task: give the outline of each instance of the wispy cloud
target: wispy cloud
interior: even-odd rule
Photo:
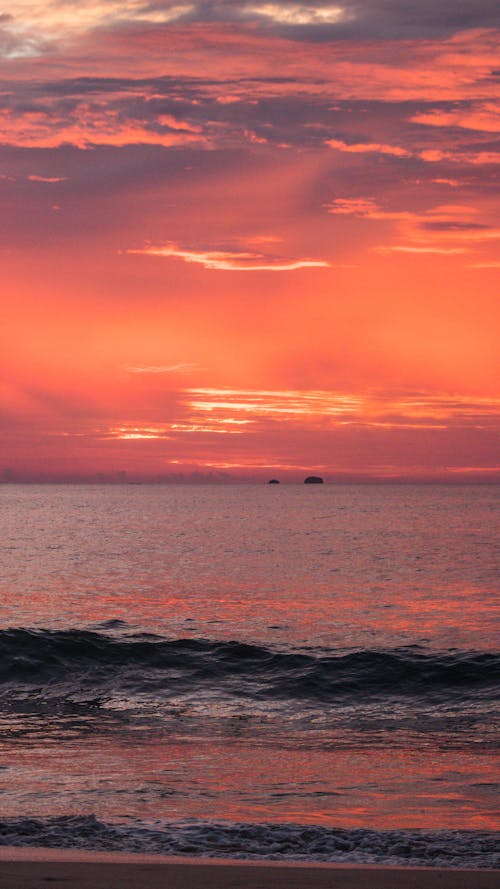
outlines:
[[[393,253],[422,254],[456,255],[470,252],[468,248],[434,246],[429,244],[424,246],[404,245],[381,245],[374,248],[377,252],[384,254]]]
[[[50,184],[63,182],[67,180],[68,177],[53,176],[51,177],[34,174],[31,174],[26,178],[30,181]]]
[[[432,180],[436,184],[446,185],[455,188],[460,186],[460,182],[458,179],[448,178],[441,178],[439,177]]]
[[[338,198],[325,205],[329,213],[336,215],[350,215],[369,220],[389,220],[401,221],[411,220],[413,221],[421,219],[421,215],[415,213],[407,210],[388,210],[384,209],[378,204],[376,200],[370,197],[358,197],[354,198]]]
[[[356,197],[354,198],[338,198],[326,205],[328,212],[334,215],[354,216],[360,219],[378,222],[390,221],[395,222],[401,241],[388,245],[379,245],[374,248],[378,253],[393,253],[455,255],[469,252],[477,246],[500,240],[500,228],[477,221],[478,210],[473,206],[466,204],[446,204],[434,206],[418,212],[401,209],[386,209],[379,205],[376,200],[370,197]]]
[[[268,256],[260,253],[216,250],[203,250],[185,249],[171,242],[157,246],[149,246],[139,249],[128,249],[126,253],[180,259],[189,264],[198,264],[209,270],[242,271],[292,271],[307,268],[321,268],[330,267],[330,263],[325,260],[299,259],[285,259]]]
[[[261,424],[268,421],[297,425],[302,424],[307,428],[320,427],[367,426],[375,428],[444,428],[456,422],[471,424],[496,425],[500,422],[500,399],[481,397],[472,398],[462,395],[421,392],[410,395],[398,395],[373,391],[362,395],[319,390],[258,390],[218,388],[193,388],[184,391],[185,406],[193,424],[200,423],[202,417],[210,417],[211,422],[217,420],[224,425],[244,417],[245,424]]]
[[[166,365],[125,366],[124,369],[127,373],[136,374],[168,374],[189,372],[200,368],[196,363],[177,363],[179,364]]]
[[[500,269],[500,260],[498,261],[490,261],[480,262],[468,264],[466,268],[475,269]]]
[[[371,153],[375,153],[397,157],[406,158],[412,156],[412,152],[399,146],[381,143],[363,142],[358,142],[346,143],[345,141],[336,139],[327,139],[326,145],[339,151],[358,154]]]
[[[135,440],[139,441],[144,440],[173,440],[168,426],[154,426],[142,424],[121,424],[123,425],[114,426],[99,432],[97,437],[105,439]]]
[[[358,412],[364,403],[364,398],[356,395],[315,390],[256,390],[221,388],[195,388],[186,390],[187,404],[192,410],[204,412],[223,411],[233,412],[237,415],[243,413],[256,417],[263,416],[284,418],[319,415],[326,416],[346,416]]]
[[[478,165],[497,164],[499,156],[497,150],[478,150],[457,145],[451,148],[423,148],[417,143],[415,147],[407,148],[397,145],[373,142],[353,142],[349,143],[338,139],[326,139],[325,144],[332,148],[342,152],[357,154],[378,154],[400,158],[415,158],[430,164],[435,164],[445,161],[463,164]],[[437,123],[438,118],[436,117],[436,126],[445,126],[446,122]]]

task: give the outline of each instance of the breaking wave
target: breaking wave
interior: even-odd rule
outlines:
[[[0,631],[0,696],[36,689],[38,695],[47,698],[80,692],[84,689],[96,695],[119,689],[138,694],[152,692],[164,698],[206,689],[238,697],[262,700],[308,699],[317,704],[338,699],[419,696],[432,699],[451,698],[457,695],[487,698],[493,695],[500,675],[500,656],[490,652],[458,651],[434,652],[417,646],[389,650],[323,651],[279,651],[235,641],[212,641],[204,639],[167,639],[149,634],[120,636],[83,630],[66,631],[12,629]]]
[[[135,820],[126,824],[101,822],[91,815],[58,817],[42,819],[19,818],[0,820],[0,845],[119,851],[226,858],[321,861],[325,862],[380,863],[398,865],[454,867],[481,867],[494,868],[500,865],[498,853],[498,835],[493,832],[468,830],[453,831],[344,829],[292,824],[263,824],[195,821],[181,822],[143,822]]]

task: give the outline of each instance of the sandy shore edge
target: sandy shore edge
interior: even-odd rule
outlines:
[[[154,855],[20,847],[0,847],[0,886],[4,889],[47,889],[47,884],[74,889],[195,889],[303,889],[496,889],[500,884],[500,870],[394,867],[375,865],[336,864],[169,857]]]

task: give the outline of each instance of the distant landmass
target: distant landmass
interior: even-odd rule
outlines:
[[[269,480],[268,484],[280,484],[280,480],[274,478],[270,480]]]
[[[304,479],[304,484],[323,484],[324,482],[323,478],[322,478],[318,476],[309,476]]]

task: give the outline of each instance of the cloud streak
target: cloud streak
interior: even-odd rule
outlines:
[[[394,243],[390,245],[376,245],[376,251],[383,254],[394,253],[447,255],[451,256],[470,252],[479,246],[500,240],[500,228],[477,221],[478,210],[471,205],[451,204],[438,205],[419,212],[404,210],[390,210],[382,208],[373,198],[363,197],[336,199],[326,206],[329,213],[339,216],[353,216],[359,219],[380,222],[394,222],[401,238],[405,239],[407,243]]]
[[[406,149],[396,146],[379,143],[361,142],[349,144],[341,140],[334,139],[326,140],[326,144],[331,148],[344,152],[357,154],[372,153],[387,155],[397,157],[411,157],[411,152]]]
[[[325,260],[299,259],[283,259],[269,256],[259,253],[216,250],[192,250],[184,249],[174,243],[168,242],[166,244],[157,246],[148,246],[141,249],[128,249],[126,253],[180,259],[189,264],[198,264],[209,270],[238,271],[267,271],[280,272],[311,268],[330,268],[330,263]]]
[[[128,373],[135,374],[161,374],[183,373],[192,371],[198,369],[198,364],[189,362],[171,365],[167,365],[127,366],[123,369]]]

